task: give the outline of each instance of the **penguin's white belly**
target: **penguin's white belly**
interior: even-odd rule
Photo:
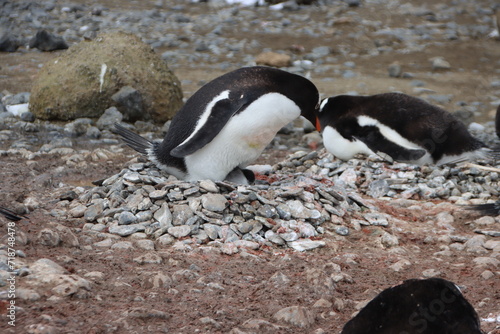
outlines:
[[[185,157],[189,180],[199,180],[203,179],[222,180],[236,167],[245,167],[259,157],[262,152],[282,127],[300,116],[300,109],[293,101],[278,93],[270,93],[262,96],[249,105],[244,111],[232,117],[217,136],[208,144],[194,153]]]
[[[338,158],[342,160],[348,160],[352,159],[355,155],[360,153],[362,154],[371,155],[375,153],[371,150],[370,150],[366,144],[359,140],[355,139],[351,141],[345,138],[334,128],[330,126],[326,126],[324,130],[322,135],[325,148],[331,153]]]

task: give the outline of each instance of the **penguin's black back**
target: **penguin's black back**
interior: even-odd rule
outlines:
[[[397,286],[384,290],[364,307],[358,314],[345,325],[341,334],[399,334],[403,333],[420,334],[481,334],[479,318],[473,307],[463,296],[454,283],[440,278],[432,278],[422,280],[414,279],[408,280]]]
[[[198,120],[205,110],[206,106],[217,96],[223,92],[229,90],[229,99],[236,100],[244,93],[244,102],[238,112],[243,112],[249,104],[262,95],[271,92],[278,92],[295,101],[302,111],[303,115],[314,123],[314,114],[316,105],[319,100],[319,94],[314,84],[304,77],[274,68],[262,66],[240,68],[216,78],[203,86],[187,100],[185,104],[172,119],[171,125],[163,141],[157,148],[155,153],[160,162],[186,170],[183,159],[173,157],[169,153],[190,136],[196,126]]]
[[[326,119],[320,123],[336,124],[337,130],[348,139],[350,130],[358,131],[351,127],[356,125],[355,119],[357,116],[366,115],[395,130],[405,138],[427,149],[435,160],[439,160],[444,155],[458,155],[468,151],[472,151],[485,146],[482,142],[473,137],[468,131],[465,125],[450,113],[421,99],[400,93],[386,93],[369,96],[357,96],[341,95],[335,97],[328,102],[332,104],[327,113],[320,113],[320,117]],[[345,122],[346,126],[342,126]]]

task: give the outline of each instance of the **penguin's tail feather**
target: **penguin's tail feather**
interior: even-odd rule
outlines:
[[[487,156],[492,160],[496,161],[500,161],[500,145],[497,145],[497,146],[490,148],[488,152],[487,151]]]
[[[24,218],[28,218],[27,217],[18,215],[14,212],[13,211],[3,207],[0,207],[0,214],[4,215],[6,218],[12,221],[18,221]]]
[[[121,136],[123,141],[130,147],[140,153],[146,155],[148,155],[151,150],[154,146],[153,142],[152,142],[141,136],[133,132],[121,125],[115,122],[113,132]]]
[[[482,214],[485,215],[493,216],[500,215],[500,200],[494,203],[490,203],[474,205],[467,206],[468,211],[469,210],[473,210],[477,211]]]
[[[446,165],[450,165],[457,164],[465,162],[472,162],[478,160],[485,160],[490,162],[493,161],[500,161],[500,146],[495,148],[485,147],[481,148],[471,154],[467,154],[459,156],[453,160],[449,160],[445,162],[436,164],[439,166]]]

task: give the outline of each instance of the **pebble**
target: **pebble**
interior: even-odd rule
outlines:
[[[155,212],[153,216],[154,216],[155,220],[159,222],[159,226],[162,227],[168,227],[172,225],[173,219],[172,214],[167,203],[163,203],[159,209]]]
[[[118,224],[121,225],[126,225],[135,224],[138,220],[136,216],[130,212],[129,211],[125,211],[121,213],[120,212],[118,219]]]
[[[500,265],[500,260],[497,259],[492,257],[477,257],[473,259],[473,261],[476,266],[483,267],[487,267],[494,270]]]
[[[311,250],[317,248],[323,247],[327,244],[324,241],[320,240],[300,239],[299,240],[288,242],[288,246],[298,251],[302,251]]]
[[[139,264],[160,264],[163,262],[162,258],[158,254],[153,252],[149,252],[149,253],[144,254],[133,259],[133,261]]]
[[[432,67],[433,70],[449,70],[451,67],[450,63],[447,61],[442,57],[435,57],[431,59]]]
[[[97,242],[93,244],[95,247],[104,248],[108,248],[112,246],[113,242],[114,241],[110,238],[108,238],[101,241]]]
[[[141,240],[139,240],[135,241],[135,245],[140,249],[147,250],[155,250],[155,244],[153,240],[145,239]]]
[[[226,207],[227,205],[227,201],[225,197],[223,195],[219,194],[206,194],[201,197],[201,203],[203,207],[204,208],[210,211],[219,212],[223,211]]]
[[[405,259],[402,259],[389,266],[393,271],[398,272],[399,272],[405,269],[406,268],[411,266],[411,262],[410,261]]]
[[[68,272],[64,268],[55,262],[49,259],[43,258],[36,261],[31,265],[30,264],[30,269],[34,275],[60,274],[65,274]]]
[[[396,78],[401,76],[402,72],[402,68],[399,62],[394,62],[388,66],[388,73],[390,77],[394,77]]]
[[[111,249],[130,250],[134,249],[134,248],[133,244],[129,241],[120,241],[115,243],[111,246]]]
[[[387,219],[384,215],[377,213],[368,213],[363,216],[369,223],[370,224],[376,226],[388,226],[389,224]]]
[[[422,272],[422,276],[427,278],[436,277],[441,275],[441,272],[435,269],[431,268],[432,269],[427,269]]]
[[[293,201],[288,201],[286,204],[292,217],[298,219],[303,219],[310,218],[311,214],[310,210],[306,208],[302,202],[298,200],[291,200]]]
[[[27,301],[36,301],[40,299],[41,297],[39,293],[31,289],[19,288],[17,289],[16,290],[16,298]]]
[[[220,192],[219,191],[219,189],[215,183],[216,182],[214,182],[210,180],[203,180],[199,182],[199,187],[209,192],[216,193]]]
[[[116,234],[120,236],[125,237],[137,232],[142,231],[146,230],[145,229],[144,225],[138,224],[133,224],[129,225],[121,225],[113,226],[109,227],[109,233]]]
[[[177,238],[181,238],[187,236],[191,233],[191,227],[187,225],[182,225],[178,226],[173,226],[168,228],[168,233]]]
[[[307,328],[313,325],[316,321],[314,314],[311,310],[305,307],[299,306],[291,306],[282,309],[276,312],[273,316],[274,320],[280,321],[299,327],[303,328]]]
[[[380,240],[383,246],[387,248],[394,247],[399,245],[399,241],[397,237],[389,233],[385,232],[386,233],[383,233]]]

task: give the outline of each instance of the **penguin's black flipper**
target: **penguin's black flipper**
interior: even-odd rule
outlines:
[[[18,221],[27,217],[17,215],[17,214],[10,210],[2,207],[0,207],[0,213],[6,217],[8,219],[12,221]]]
[[[401,162],[408,161],[418,160],[426,154],[426,151],[422,149],[410,149],[399,145],[388,139],[382,134],[377,126],[370,126],[361,126],[359,133],[353,134],[353,137],[363,142],[374,152],[384,157],[389,156],[392,160]]]
[[[233,115],[237,113],[243,106],[246,102],[245,99],[240,99],[236,101],[227,98],[218,101],[211,110],[207,110],[208,116],[201,126],[197,125],[192,134],[183,142],[172,150],[170,154],[175,157],[181,158],[191,154],[202,148],[213,140],[217,136]],[[203,116],[199,119],[202,121]]]
[[[491,216],[495,216],[500,215],[500,200],[494,203],[490,203],[474,205],[467,206],[468,211],[469,210],[474,210],[484,215]]]
[[[130,147],[138,152],[142,154],[147,155],[149,150],[153,148],[153,143],[145,138],[129,130],[123,126],[115,122],[113,132],[121,136],[123,141]]]

